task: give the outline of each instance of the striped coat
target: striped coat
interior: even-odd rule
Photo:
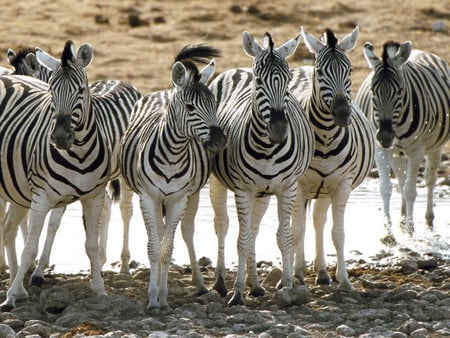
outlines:
[[[412,235],[414,231],[413,210],[416,194],[416,184],[419,168],[424,158],[426,159],[425,180],[427,187],[427,202],[425,218],[428,226],[432,229],[434,216],[433,209],[433,191],[436,180],[436,171],[441,159],[442,148],[450,137],[450,69],[448,63],[436,55],[418,50],[412,50],[411,42],[400,43],[388,41],[384,45],[381,59],[376,55],[373,47],[369,42],[364,45],[364,55],[373,71],[367,76],[357,94],[356,101],[376,128],[377,149],[375,159],[380,177],[380,190],[383,201],[384,224],[388,232],[383,241],[389,244],[395,243],[389,209],[392,186],[390,179],[390,169],[392,168],[398,179],[399,189],[402,196],[401,214],[402,214],[401,226],[403,230]]]

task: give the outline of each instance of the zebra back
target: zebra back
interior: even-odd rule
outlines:
[[[356,102],[377,128],[377,141],[383,148],[388,148],[392,145],[400,151],[408,152],[409,149],[413,149],[419,145],[424,146],[426,154],[442,146],[450,138],[450,120],[449,116],[450,108],[450,69],[446,61],[433,54],[418,50],[411,50],[411,42],[402,43],[388,42],[384,45],[382,58],[377,57],[371,44],[367,42],[364,47],[364,53],[369,65],[373,70],[365,79],[356,96]]]

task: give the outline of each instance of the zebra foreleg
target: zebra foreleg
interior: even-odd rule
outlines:
[[[292,267],[290,258],[291,256],[292,243],[291,220],[292,211],[297,190],[296,181],[291,187],[291,189],[287,189],[280,194],[277,194],[277,204],[279,224],[277,232],[277,244],[282,256],[282,270],[283,268],[281,283],[284,287],[292,288],[293,285],[292,280],[292,272],[291,274]]]
[[[250,252],[247,261],[247,272],[246,285],[251,288],[250,294],[255,297],[263,296],[265,294],[265,290],[260,284],[259,279],[257,273],[256,261],[255,246],[260,224],[263,217],[266,212],[270,202],[270,197],[255,198],[251,221],[252,223],[252,239],[253,244],[250,248]]]
[[[101,267],[99,256],[98,237],[99,239],[99,225],[104,204],[105,193],[103,188],[95,196],[81,201],[83,213],[84,226],[86,234],[85,249],[90,261],[91,273],[92,280],[91,281],[91,289],[98,295],[106,295],[104,285],[101,273]]]
[[[6,218],[6,201],[2,198],[0,198],[0,220],[1,224],[0,233],[0,273],[6,272],[7,268],[8,268],[6,260],[6,256],[4,238],[4,225]]]
[[[337,264],[336,269],[336,278],[339,284],[338,287],[341,290],[348,291],[352,289],[352,285],[349,281],[346,267],[344,254],[345,232],[345,224],[344,220],[345,216],[345,210],[351,191],[352,178],[349,177],[340,181],[335,193],[331,197],[333,223],[332,230],[332,238],[336,251]]]
[[[438,150],[430,154],[426,158],[426,166],[424,174],[427,188],[427,204],[425,217],[426,223],[429,229],[433,228],[434,213],[433,210],[433,195],[434,187],[436,183],[437,175],[437,169],[439,165],[441,158],[442,148],[439,148]]]
[[[228,231],[229,223],[229,219],[227,211],[227,190],[214,175],[210,175],[210,198],[213,210],[214,210],[214,225],[218,243],[217,261],[215,273],[215,282],[211,289],[216,290],[224,298],[227,294],[227,289],[225,283],[226,274],[225,263],[225,239]]]
[[[31,210],[29,218],[29,230],[25,246],[22,252],[21,259],[21,263],[13,280],[10,287],[7,292],[7,298],[0,306],[0,311],[9,311],[15,308],[15,301],[23,298],[27,298],[28,294],[24,287],[23,283],[25,275],[37,255],[40,235],[42,230],[46,215],[49,211],[50,207],[37,203],[34,198],[31,206]],[[15,217],[14,227],[16,236],[18,225],[27,212],[27,209],[16,205],[10,205],[11,214]],[[12,240],[15,241],[15,235]]]
[[[190,259],[192,274],[192,283],[196,286],[197,290],[197,295],[207,294],[208,290],[204,284],[203,276],[200,271],[199,265],[196,258],[194,243],[195,219],[198,207],[199,201],[199,191],[189,197],[185,213],[183,218],[181,222],[181,228],[182,236],[186,244],[188,251]]]
[[[314,266],[316,273],[316,278],[315,283],[318,285],[331,285],[331,279],[327,271],[325,259],[324,248],[324,228],[327,218],[327,213],[331,202],[329,198],[320,198],[315,200],[313,211],[313,221],[315,232],[315,248],[316,254],[314,262]]]
[[[188,197],[183,197],[182,199],[174,203],[166,203],[166,218],[161,248],[160,265],[161,269],[159,287],[159,306],[161,309],[170,308],[167,302],[168,288],[168,272],[172,257],[174,244],[174,238],[177,227],[185,212],[188,204]]]
[[[253,211],[253,204],[254,198],[252,198],[243,192],[235,192],[235,199],[239,224],[239,232],[237,245],[238,255],[238,267],[234,287],[234,292],[232,297],[227,304],[230,306],[240,305],[245,306],[244,292],[245,286],[245,277],[246,265],[253,239],[251,225],[251,218]]]
[[[112,198],[105,192],[105,201],[103,206],[100,220],[99,225],[99,236],[98,240],[99,246],[99,255],[100,263],[102,267],[106,262],[107,258],[106,254],[110,218],[111,214],[111,207],[113,203]]]
[[[300,185],[298,187],[296,199],[292,213],[292,220],[291,224],[292,238],[291,261],[294,267],[293,269],[294,277],[297,278],[300,284],[304,285],[304,276],[306,275],[307,269],[304,251],[304,245],[306,225],[306,215],[307,201],[303,190]]]
[[[52,209],[49,219],[47,230],[47,234],[43,250],[40,256],[39,261],[37,266],[31,275],[29,285],[41,286],[45,283],[45,279],[43,275],[43,271],[49,264],[49,259],[54,240],[62,218],[65,211],[66,207],[62,207],[60,208]]]
[[[375,160],[379,175],[380,182],[379,187],[380,194],[383,202],[383,206],[384,226],[387,231],[387,233],[381,240],[382,243],[389,246],[392,246],[396,244],[396,241],[392,229],[392,222],[390,214],[390,200],[392,193],[392,185],[390,175],[391,168],[392,162],[392,154],[391,150],[384,150],[377,144],[375,154]]]
[[[139,194],[140,202],[140,207],[142,215],[146,228],[148,238],[147,247],[147,253],[150,265],[150,278],[148,292],[149,301],[147,309],[159,308],[158,298],[159,288],[159,275],[160,265],[161,243],[161,238],[159,234],[159,228],[163,223],[163,218],[161,205],[153,200],[149,195],[142,193]]]
[[[406,207],[406,216],[405,220],[402,224],[402,230],[411,236],[414,232],[414,228],[413,215],[414,203],[417,196],[417,178],[419,170],[422,160],[424,157],[424,149],[418,149],[413,152],[409,154],[409,157],[407,163],[406,178],[405,185],[403,189],[403,197],[405,201]]]
[[[15,279],[18,269],[18,264],[16,246],[16,239],[18,231],[19,224],[26,221],[28,213],[28,209],[27,209],[15,204],[10,204],[7,212],[5,221],[3,229],[4,235],[4,240],[9,267],[10,275],[10,283]],[[23,238],[26,245],[27,238]]]

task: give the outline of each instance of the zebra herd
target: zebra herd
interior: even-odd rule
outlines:
[[[413,205],[416,195],[415,181],[423,158],[427,158],[426,181],[428,187],[427,222],[432,227],[432,195],[442,148],[450,136],[450,70],[447,63],[435,55],[411,49],[411,43],[386,42],[380,59],[369,42],[364,45],[364,54],[372,71],[352,100],[351,67],[347,53],[355,48],[359,31],[357,27],[340,41],[329,28],[319,40],[303,29],[296,37],[276,47],[271,35],[266,33],[261,45],[248,31],[242,34],[242,49],[253,61],[252,67],[231,69],[220,74],[208,85],[215,71],[215,58],[221,54],[216,48],[202,45],[185,46],[177,55],[171,71],[173,88],[142,96],[136,88],[124,81],[108,80],[88,84],[86,69],[93,60],[93,46],[84,43],[78,49],[68,40],[59,60],[40,49],[8,52],[8,58],[15,71],[6,70],[0,78],[0,199],[10,203],[1,232],[7,251],[11,283],[1,311],[14,309],[16,301],[28,296],[24,284],[25,273],[33,265],[46,215],[51,211],[45,248],[31,277],[30,284],[42,284],[54,237],[67,204],[77,200],[81,201],[86,238],[85,247],[90,260],[93,291],[100,296],[106,294],[100,271],[106,259],[105,250],[112,194],[119,195],[124,227],[121,273],[129,273],[128,229],[132,212],[132,193],[137,193],[148,236],[147,253],[150,261],[149,308],[167,308],[167,278],[173,250],[175,232],[179,223],[189,252],[193,281],[199,294],[207,292],[196,258],[193,237],[200,190],[209,179],[218,250],[214,289],[226,297],[224,251],[229,222],[227,211],[227,190],[234,192],[239,225],[237,275],[229,305],[245,305],[244,291],[247,284],[253,296],[265,295],[256,272],[255,244],[261,220],[267,209],[271,195],[277,196],[278,223],[276,239],[282,258],[283,273],[278,287],[293,287],[293,276],[303,284],[305,271],[304,240],[308,205],[314,200],[313,221],[316,234],[316,284],[331,284],[324,257],[323,233],[328,207],[332,208],[332,236],[337,255],[336,278],[340,289],[351,290],[344,259],[344,212],[350,193],[364,180],[375,161],[380,174],[380,191],[383,198],[385,225],[392,238],[389,202],[391,191],[390,170],[397,176],[402,199],[403,227],[413,233]],[[294,54],[301,40],[315,57],[315,65],[290,69],[287,59]],[[28,217],[28,226],[22,226],[26,239],[19,266],[16,258],[15,239],[19,227]]]

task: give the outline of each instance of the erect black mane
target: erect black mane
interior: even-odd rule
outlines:
[[[265,37],[269,38],[268,39],[269,44],[268,48],[269,46],[269,50],[272,54],[274,48],[274,44],[271,34],[268,32],[266,32],[265,35]]]
[[[20,61],[24,60],[29,53],[31,53],[35,54],[35,48],[27,47],[23,48],[21,48],[10,61],[11,66],[12,66],[17,69],[19,65]]]
[[[326,36],[326,42],[329,47],[333,49],[335,49],[337,46],[338,40],[332,30],[326,27],[324,35]]]
[[[194,80],[197,81],[200,79],[199,71],[197,67],[194,62],[198,62],[206,64],[208,63],[210,58],[220,56],[220,51],[214,47],[203,45],[187,45],[181,49],[181,51],[175,56],[175,62],[182,62],[185,67],[190,70],[194,77]]]
[[[388,65],[387,60],[388,62],[389,56],[389,50],[395,49],[397,51],[400,47],[400,43],[393,41],[388,41],[383,45],[383,49],[382,58],[383,66],[385,69]]]
[[[62,67],[65,67],[69,65],[69,61],[72,61],[73,53],[72,55],[71,45],[73,45],[73,43],[71,40],[67,40],[62,53],[61,58],[61,63]]]

